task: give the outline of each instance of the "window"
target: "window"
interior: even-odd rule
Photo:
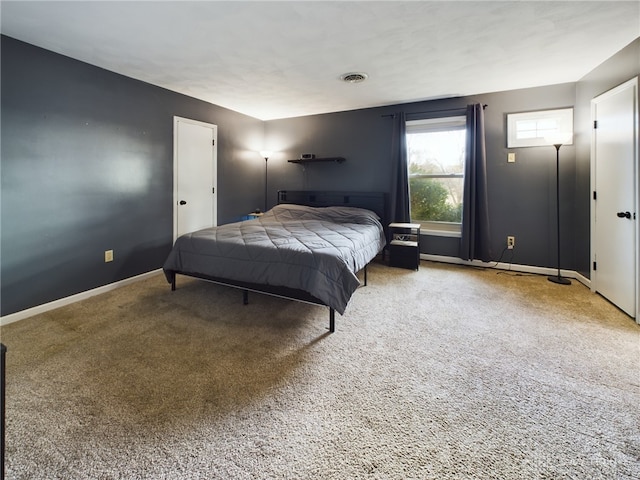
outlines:
[[[572,144],[573,120],[573,108],[560,109],[532,112],[516,113],[507,115],[507,147],[512,148],[551,145],[555,143]]]
[[[464,170],[466,154],[466,116],[440,118],[408,121],[406,130],[409,182],[412,221],[421,223],[425,231],[434,234],[460,236],[463,206]]]

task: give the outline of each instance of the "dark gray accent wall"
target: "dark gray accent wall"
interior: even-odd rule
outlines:
[[[425,112],[464,107],[471,103],[488,104],[485,112],[491,224],[494,259],[498,260],[505,247],[507,234],[516,236],[516,249],[502,260],[526,265],[556,267],[555,188],[555,166],[556,152],[554,147],[521,148],[510,150],[506,149],[506,114],[510,113],[575,106],[575,83],[481,95],[287,119],[268,121],[265,128],[266,142],[271,149],[278,152],[270,162],[270,198],[275,199],[275,190],[299,188],[390,192],[390,156],[392,119],[389,115],[401,110],[413,116]],[[573,146],[562,147],[561,202],[563,268],[573,268],[573,206],[575,183],[575,150]],[[422,253],[450,256],[457,256],[459,239],[425,236],[421,244]],[[317,156],[344,156],[347,162],[340,164],[315,164],[304,166],[287,163],[288,158],[298,158],[301,153],[313,153]],[[508,151],[516,152],[516,163],[507,163]]]
[[[2,36],[1,41],[1,258],[1,314],[6,315],[160,268],[172,246],[173,119],[175,115],[218,125],[218,223],[232,222],[261,204],[263,163],[255,151],[263,147],[264,125],[262,121],[198,100],[126,77]],[[114,249],[115,261],[105,264],[103,252],[108,249]]]
[[[590,276],[591,257],[590,248],[590,220],[592,200],[590,168],[591,140],[592,130],[591,107],[591,100],[603,93],[635,77],[640,75],[640,37],[585,76],[576,84],[576,105],[575,116],[576,156],[575,217],[575,269],[586,277]]]
[[[265,143],[271,151],[276,152],[269,161],[269,199],[271,204],[276,201],[276,191],[282,189],[388,191],[388,180],[391,170],[388,162],[380,162],[381,157],[387,158],[390,152],[390,119],[381,117],[388,110],[382,109],[371,109],[310,116],[265,122]],[[348,160],[343,163],[318,163],[299,165],[286,162],[287,160],[300,158],[301,153],[311,153],[319,157],[344,157]]]

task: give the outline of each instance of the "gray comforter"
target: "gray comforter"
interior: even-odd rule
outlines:
[[[382,226],[376,214],[368,210],[350,207],[309,207],[282,203],[257,219],[209,228],[183,235],[178,238],[163,267],[169,283],[173,280],[175,273],[199,275],[272,286],[281,286],[306,291],[343,315],[351,295],[360,284],[355,273],[367,265],[383,248],[386,242]]]

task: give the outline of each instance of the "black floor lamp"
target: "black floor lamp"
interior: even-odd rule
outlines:
[[[555,143],[554,146],[556,149],[556,204],[557,226],[557,275],[549,276],[548,280],[555,283],[563,285],[570,285],[571,281],[567,278],[561,276],[560,259],[560,200],[559,159],[559,150],[563,143]]]
[[[260,151],[261,156],[265,159],[265,179],[264,200],[264,210],[262,211],[267,211],[267,201],[268,173],[268,158],[272,155],[272,151],[261,150],[263,151]]]

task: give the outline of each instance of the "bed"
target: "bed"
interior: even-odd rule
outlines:
[[[364,285],[367,281],[366,267],[383,249],[386,243],[384,227],[385,197],[380,193],[279,191],[277,206],[254,219],[205,229],[183,235],[177,239],[163,267],[166,278],[175,291],[177,274],[194,277],[242,289],[244,302],[248,303],[248,292],[252,291],[329,307],[329,331],[335,332],[335,312],[343,314],[352,295],[360,285],[357,273],[364,270]]]

